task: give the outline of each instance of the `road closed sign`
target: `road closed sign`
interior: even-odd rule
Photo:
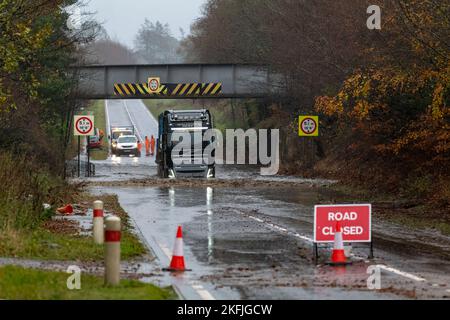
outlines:
[[[74,135],[77,136],[89,136],[94,135],[94,116],[74,116]]]
[[[371,204],[351,204],[349,205],[316,205],[314,209],[314,241],[317,243],[324,243],[333,242],[337,223],[339,222],[342,228],[343,242],[371,242]]]

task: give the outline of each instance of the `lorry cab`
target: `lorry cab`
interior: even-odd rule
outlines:
[[[174,110],[166,111],[160,114],[158,120],[158,130],[156,162],[158,166],[158,175],[163,178],[211,178],[215,177],[215,165],[206,163],[203,158],[203,151],[213,141],[203,141],[203,139],[197,141],[193,138],[195,133],[201,133],[201,138],[208,129],[213,129],[212,118],[210,112],[205,110]],[[171,153],[178,141],[172,141],[174,132],[179,133],[186,133],[191,135],[191,147],[188,155]]]

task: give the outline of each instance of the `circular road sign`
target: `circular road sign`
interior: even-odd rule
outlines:
[[[149,80],[149,87],[150,91],[154,92],[158,91],[158,90],[160,86],[159,80],[155,78]]]
[[[75,126],[76,131],[80,133],[81,135],[85,135],[92,131],[93,129],[93,123],[90,118],[86,117],[81,117],[76,121]]]
[[[310,118],[306,118],[302,120],[300,127],[303,133],[307,135],[311,135],[312,134],[316,131],[317,125],[316,121],[314,119]]]

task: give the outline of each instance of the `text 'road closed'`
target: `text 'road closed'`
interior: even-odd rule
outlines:
[[[355,204],[353,205],[319,205],[315,206],[314,215],[314,242],[333,242],[337,223],[339,222],[342,227],[343,240],[346,242],[371,242],[371,204]]]

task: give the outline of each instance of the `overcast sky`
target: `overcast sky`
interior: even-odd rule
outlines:
[[[129,47],[133,47],[133,40],[140,26],[146,18],[153,22],[158,20],[163,23],[169,23],[173,36],[180,38],[179,27],[183,28],[185,33],[189,33],[191,23],[201,15],[201,7],[207,0],[108,0],[84,0],[89,5],[81,11],[96,12],[96,20],[103,23],[103,25],[112,39],[118,40]]]

